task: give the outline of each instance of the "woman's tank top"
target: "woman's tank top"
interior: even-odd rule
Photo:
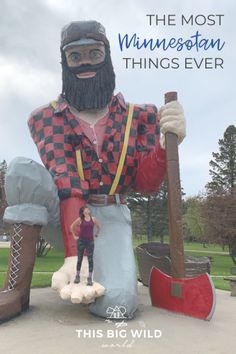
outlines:
[[[79,237],[83,239],[89,240],[93,240],[93,235],[94,223],[92,219],[92,217],[89,221],[83,220],[80,225],[80,230]]]

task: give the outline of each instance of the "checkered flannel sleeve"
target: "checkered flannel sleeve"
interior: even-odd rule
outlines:
[[[64,120],[62,116],[54,116],[54,110],[50,105],[48,106],[34,111],[31,115],[28,121],[28,125],[33,139],[38,149],[42,161],[46,168],[47,168],[54,179],[55,184],[57,185],[59,198],[62,200],[72,197],[76,197],[84,199],[88,199],[88,183],[79,178],[77,170],[75,154],[73,146],[73,133],[69,125]]]
[[[160,133],[159,118],[158,114],[157,109],[154,105],[144,105],[140,110],[138,120],[138,134],[136,146],[136,157],[138,161],[138,165],[136,177],[135,182],[135,190],[141,193],[147,194],[156,192],[159,190],[160,186],[164,179],[166,171],[166,159],[165,150],[162,149],[160,145]]]

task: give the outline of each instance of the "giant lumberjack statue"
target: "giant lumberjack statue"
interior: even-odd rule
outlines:
[[[8,204],[4,217],[5,221],[13,224],[13,231],[8,271],[4,286],[0,293],[0,322],[9,319],[28,309],[32,274],[35,258],[35,247],[42,227],[43,235],[56,247],[63,238],[65,256],[64,265],[52,276],[52,288],[57,290],[63,299],[70,299],[74,303],[90,303],[89,310],[94,314],[106,318],[115,306],[122,307],[124,317],[132,318],[137,308],[137,281],[133,251],[130,213],[126,203],[126,195],[131,190],[146,194],[158,191],[165,175],[165,151],[163,135],[167,130],[177,134],[180,143],[185,135],[185,125],[182,107],[178,102],[170,103],[161,108],[159,117],[155,105],[133,105],[126,102],[121,93],[114,95],[115,77],[111,60],[109,43],[103,26],[95,21],[79,21],[71,23],[63,28],[61,38],[62,92],[58,99],[34,111],[31,115],[28,122],[31,134],[46,168],[29,159],[17,158],[10,163],[6,178],[6,192]],[[78,218],[80,207],[86,204],[101,225],[99,237],[95,239],[93,286],[88,286],[82,281],[78,284],[74,284],[76,270],[77,252],[76,242],[72,236],[70,229],[72,222]],[[85,254],[82,266],[82,279],[87,276],[87,262]]]

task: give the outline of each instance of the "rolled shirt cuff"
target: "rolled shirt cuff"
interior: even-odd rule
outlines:
[[[48,220],[49,216],[46,207],[39,205],[28,203],[24,203],[26,204],[19,204],[12,206],[7,207],[4,214],[3,221],[12,224],[19,223],[23,223],[29,225],[40,225],[44,226],[48,224]]]

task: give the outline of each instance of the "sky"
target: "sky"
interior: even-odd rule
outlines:
[[[138,103],[153,103],[159,108],[163,105],[164,93],[170,91],[177,91],[179,100],[183,106],[187,124],[187,136],[179,148],[181,183],[186,196],[192,196],[204,191],[205,184],[210,181],[209,172],[209,162],[212,157],[212,152],[218,151],[218,140],[223,137],[224,132],[229,125],[236,124],[235,103],[236,43],[234,35],[235,15],[236,5],[234,0],[200,0],[194,3],[188,0],[85,0],[2,0],[0,16],[0,147],[0,162],[4,159],[9,163],[15,156],[25,156],[41,162],[36,148],[28,130],[27,119],[34,109],[57,98],[61,91],[60,42],[61,27],[72,21],[81,20],[97,20],[105,26],[107,36],[110,42],[112,59],[116,75],[116,92],[122,92],[127,102]],[[205,50],[201,48],[197,51],[195,47],[188,51],[185,46],[181,52],[171,48],[165,50],[161,48],[153,50],[149,49],[125,48],[121,51],[118,38],[128,34],[130,39],[135,32],[141,41],[145,38],[161,39],[180,38],[189,39],[198,31],[201,39],[219,39],[221,44],[225,42],[221,52],[215,48]],[[127,69],[123,58],[133,58],[135,62],[147,60],[159,61],[159,67],[141,68],[136,63],[132,69],[130,59]],[[166,67],[174,59],[178,64],[178,68]],[[188,20],[192,16],[193,22],[182,22],[183,16]],[[214,68],[215,58],[220,58],[215,62],[223,64]],[[205,61],[207,57],[207,65],[213,67],[208,69],[203,66]],[[185,60],[192,68],[186,68]]]

